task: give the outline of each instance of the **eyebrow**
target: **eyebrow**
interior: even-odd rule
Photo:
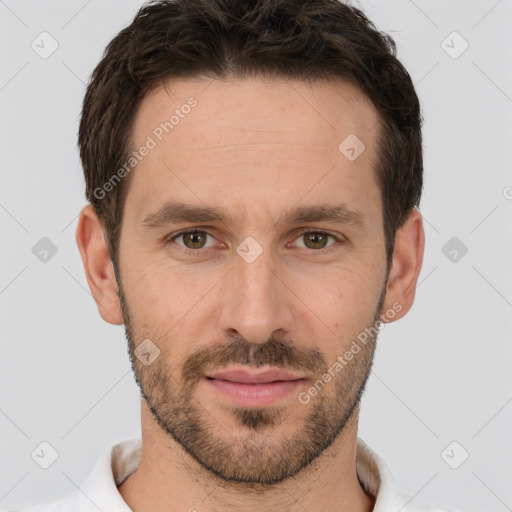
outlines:
[[[147,214],[140,225],[150,229],[163,227],[168,225],[186,223],[196,223],[200,224],[211,223],[216,223],[228,226],[233,226],[240,222],[240,216],[231,214],[219,208],[193,205],[177,201],[168,201],[157,211]],[[334,205],[328,204],[313,205],[296,207],[282,214],[276,222],[274,227],[287,226],[295,224],[325,221],[343,225],[349,225],[362,229],[366,227],[365,216],[357,210],[353,209],[342,203]]]

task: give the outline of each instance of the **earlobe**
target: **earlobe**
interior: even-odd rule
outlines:
[[[411,308],[414,302],[416,286],[421,269],[423,260],[425,237],[421,213],[414,207],[404,224],[396,233],[393,259],[386,290],[386,296],[383,313],[397,304],[401,306],[397,315],[387,322],[394,321],[404,316]]]
[[[116,325],[124,324],[119,300],[117,293],[118,288],[107,244],[105,239],[103,226],[92,205],[88,204],[80,212],[76,235],[76,240],[81,256],[88,284],[101,316],[106,322]]]

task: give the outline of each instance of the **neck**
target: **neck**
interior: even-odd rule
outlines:
[[[335,510],[341,512],[372,512],[376,498],[367,494],[361,486],[357,477],[356,464],[358,407],[336,441],[309,465],[294,476],[274,485],[262,487],[224,481],[204,468],[194,459],[173,439],[160,428],[143,400],[142,405],[142,454],[139,466],[118,488],[123,499],[134,512],[153,512],[181,510],[191,512],[229,512],[233,511],[256,512],[279,510],[290,512],[303,512],[307,510]]]

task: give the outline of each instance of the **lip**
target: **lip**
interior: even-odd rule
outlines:
[[[265,407],[280,401],[296,391],[306,382],[306,378],[302,375],[295,374],[291,372],[278,369],[271,369],[256,371],[249,371],[245,369],[231,369],[213,373],[203,378],[205,383],[231,402],[243,407]]]
[[[279,381],[293,381],[306,378],[305,376],[288,371],[277,369],[270,369],[257,371],[244,369],[232,369],[212,373],[207,377],[217,380],[222,380],[236,383],[255,384],[264,384]]]

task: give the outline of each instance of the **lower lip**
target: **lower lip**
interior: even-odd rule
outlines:
[[[204,378],[207,383],[232,401],[242,406],[254,407],[270,405],[282,399],[297,390],[305,382],[305,378],[291,381],[276,381],[268,383],[252,384],[233,382],[224,380]]]

